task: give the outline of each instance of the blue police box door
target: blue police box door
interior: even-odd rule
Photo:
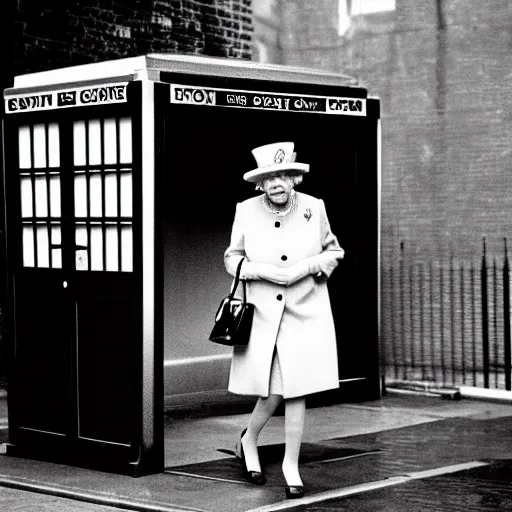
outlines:
[[[114,84],[114,101],[89,106],[86,101],[94,92],[94,87],[56,93],[52,106],[58,102],[63,108],[43,109],[20,108],[29,104],[24,98],[12,99],[5,121],[6,162],[5,171],[8,279],[12,309],[9,316],[11,345],[9,401],[10,437],[8,453],[67,462],[126,473],[144,472],[141,441],[141,384],[143,379],[141,359],[142,319],[140,252],[141,248],[140,223],[135,220],[141,207],[139,197],[133,190],[140,191],[140,84]]]

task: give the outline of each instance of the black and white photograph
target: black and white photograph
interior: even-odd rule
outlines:
[[[512,509],[512,330],[511,326],[512,102],[512,0],[438,0],[133,0],[64,2],[9,0],[3,5],[4,49],[0,239],[0,508],[5,511],[171,512],[376,511],[390,512],[507,511]]]

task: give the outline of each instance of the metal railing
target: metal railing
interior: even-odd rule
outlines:
[[[473,386],[511,391],[512,387],[510,293],[510,269],[507,240],[503,239],[503,253],[491,257],[487,254],[486,243],[484,238],[480,261],[458,261],[452,256],[446,261],[431,261],[418,263],[413,255],[408,255],[402,246],[397,264],[383,268],[381,274],[381,364],[385,379],[393,381],[418,381],[444,387]]]

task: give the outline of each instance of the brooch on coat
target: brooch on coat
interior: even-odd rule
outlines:
[[[312,215],[311,209],[309,208],[307,208],[304,214],[304,216],[308,222],[311,219]]]

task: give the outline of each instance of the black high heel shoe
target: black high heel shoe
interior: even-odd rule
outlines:
[[[304,495],[304,486],[286,486],[285,489],[286,498],[289,499],[295,499],[302,498]]]
[[[243,467],[244,478],[245,477],[247,481],[255,485],[263,485],[266,483],[266,479],[265,475],[261,472],[255,471],[248,471],[242,441],[242,439],[247,429],[244,429],[240,437],[240,455],[239,459]]]

